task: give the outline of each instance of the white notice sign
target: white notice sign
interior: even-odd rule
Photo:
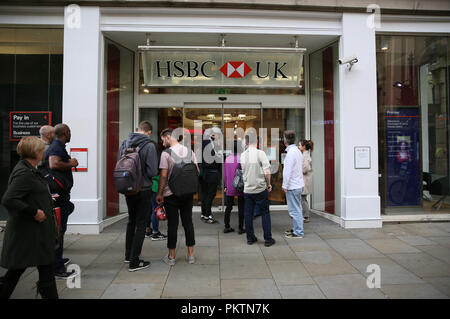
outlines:
[[[86,148],[71,148],[70,150],[70,154],[71,158],[76,158],[79,164],[76,170],[77,172],[80,171],[87,171],[88,167],[88,149]],[[72,170],[75,171],[74,167]]]
[[[369,169],[371,168],[370,155],[370,147],[366,147],[363,146],[359,147],[355,147],[354,150],[354,165],[355,169]]]

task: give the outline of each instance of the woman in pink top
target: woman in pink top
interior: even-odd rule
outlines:
[[[237,169],[240,169],[238,149],[238,142],[234,141],[233,153],[228,156],[225,161],[224,168],[224,181],[226,198],[225,201],[226,208],[224,218],[224,222],[225,226],[224,233],[234,232],[234,229],[230,227],[230,216],[234,203],[234,197],[237,196],[238,200],[239,224],[239,229],[238,233],[241,234],[245,233],[244,226],[244,199],[243,194],[235,189],[232,184]]]

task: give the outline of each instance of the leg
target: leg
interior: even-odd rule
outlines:
[[[39,277],[39,281],[37,284],[37,288],[39,293],[43,299],[58,299],[58,295],[57,288],[54,276],[53,269],[52,265],[45,265],[41,266],[38,266]]]
[[[303,229],[303,220],[301,204],[301,197],[302,189],[288,190],[286,196],[288,204],[288,209],[293,219],[293,231],[294,235],[300,236],[304,236]]]
[[[125,259],[130,261],[132,245],[135,233],[136,225],[136,211],[137,207],[136,207],[138,200],[136,195],[133,196],[126,196],[126,201],[128,209],[128,215],[129,215],[126,232],[125,253]]]
[[[183,200],[182,206],[180,208],[180,215],[185,234],[186,240],[186,245],[187,247],[191,247],[191,253],[193,253],[193,247],[195,244],[195,234],[192,219],[193,196],[189,196],[188,198],[184,199]],[[189,254],[189,250],[188,248],[188,252]]]
[[[230,228],[230,217],[231,213],[234,203],[234,197],[232,196],[226,196],[225,202],[226,206],[225,214],[224,215],[224,221],[225,229]]]
[[[148,215],[151,208],[151,191],[141,191],[138,196],[139,197],[136,208],[136,223],[135,232],[131,248],[130,257],[130,265],[139,265],[139,258],[141,253],[144,240],[145,236],[145,230],[146,222],[149,218]]]
[[[206,198],[205,208],[207,216],[211,216],[212,214],[212,209],[211,211],[213,201],[215,197],[217,192],[218,182],[218,172],[207,172],[207,187],[205,196]]]
[[[0,299],[9,299],[15,288],[21,276],[24,272],[27,269],[9,269],[5,275],[4,277],[0,278],[2,280],[1,285],[0,295]]]
[[[177,232],[179,220],[178,213],[178,203],[176,197],[173,195],[166,198],[165,197],[164,204],[167,218],[168,234],[167,247],[170,251],[172,249],[174,250],[176,249],[177,237]]]
[[[310,215],[308,202],[307,200],[307,196],[309,195],[301,195],[302,197],[302,206],[303,218],[309,219]]]
[[[256,201],[256,205],[258,208],[261,215],[263,231],[264,231],[264,238],[266,242],[270,241],[272,240],[271,227],[271,223],[269,207],[268,193],[267,189],[261,193],[257,194]]]
[[[67,229],[67,224],[70,213],[70,196],[64,195],[57,200],[56,207],[60,206],[61,216],[61,225],[60,242],[59,246],[56,250],[54,269],[56,273],[61,273],[66,271],[63,259],[64,241],[64,236]]]
[[[202,193],[201,206],[201,214],[204,216],[209,216],[209,213],[207,208],[207,204],[208,200],[207,201],[208,193],[208,184],[205,179],[205,176],[204,176],[201,182]],[[206,172],[203,173],[206,174]]]
[[[244,196],[238,196],[238,210],[239,218],[239,229],[244,229],[244,209],[245,203]]]
[[[245,229],[246,227],[247,240],[250,241],[254,240],[255,236],[254,234],[253,221],[253,214],[255,205],[253,197],[252,198],[253,194],[244,194],[245,200],[245,207],[244,211],[245,219]]]

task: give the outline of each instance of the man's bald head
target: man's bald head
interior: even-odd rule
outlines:
[[[44,125],[46,126],[42,126],[39,131],[40,137],[42,140],[48,144],[49,144],[53,141],[55,137],[55,132],[54,134],[55,129],[52,126],[48,125]]]
[[[69,126],[65,124],[61,123],[55,126],[55,135],[57,139],[62,141],[62,142],[66,143],[70,142],[71,134],[71,132]]]

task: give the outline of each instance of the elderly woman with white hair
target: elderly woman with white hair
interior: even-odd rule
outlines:
[[[201,207],[201,220],[211,224],[216,222],[212,214],[211,207],[216,194],[221,172],[221,159],[217,153],[217,149],[220,145],[222,131],[217,127],[213,127],[205,130],[202,143],[202,158],[200,180],[202,192]]]

